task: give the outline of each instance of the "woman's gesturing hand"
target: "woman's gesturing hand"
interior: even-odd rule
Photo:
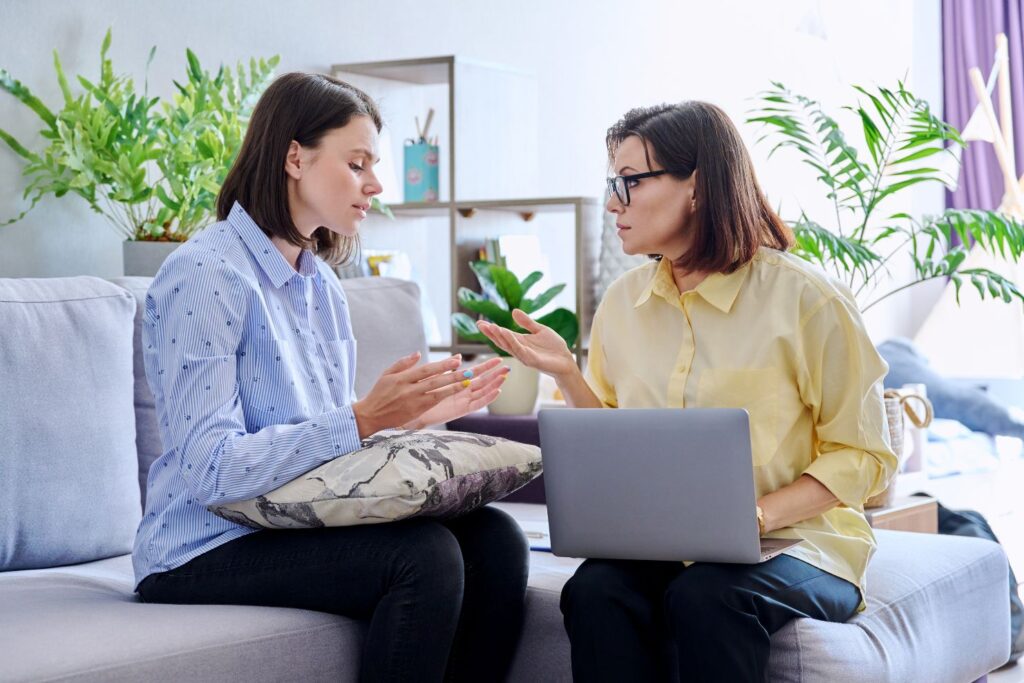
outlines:
[[[564,339],[550,328],[536,322],[521,310],[515,309],[512,313],[514,321],[528,332],[526,334],[514,332],[485,321],[477,321],[477,328],[497,346],[511,355],[528,367],[534,368],[556,378],[572,372],[576,369],[575,361]]]
[[[423,414],[403,426],[408,429],[421,429],[430,425],[446,423],[487,406],[497,398],[501,387],[509,371],[508,366],[500,366],[502,358],[492,358],[467,370],[471,377],[467,377],[461,373],[463,386],[469,383],[468,389],[449,396]]]
[[[461,354],[432,363],[416,366],[421,354],[417,352],[401,359],[385,370],[368,394],[352,406],[361,438],[386,428],[404,425],[427,412],[449,397],[469,389],[463,386],[464,376],[454,372],[461,364]]]

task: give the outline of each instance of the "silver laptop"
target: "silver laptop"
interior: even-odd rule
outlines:
[[[766,561],[801,541],[758,538],[748,412],[741,409],[560,409],[540,410],[539,423],[552,553],[569,557],[677,561],[684,560],[755,564]]]

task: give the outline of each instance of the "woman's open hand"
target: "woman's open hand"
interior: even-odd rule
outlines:
[[[421,354],[417,352],[401,359],[385,370],[368,394],[352,406],[361,439],[385,428],[404,425],[434,408],[447,398],[467,390],[462,383],[463,377],[454,371],[461,365],[461,354],[443,360],[416,366]]]
[[[573,371],[576,367],[575,361],[564,339],[550,328],[534,321],[523,311],[516,309],[512,312],[513,320],[528,332],[524,334],[515,332],[485,321],[477,321],[479,331],[497,346],[527,366],[557,378]]]

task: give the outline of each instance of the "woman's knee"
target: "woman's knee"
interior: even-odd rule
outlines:
[[[525,570],[529,562],[529,544],[524,533],[516,521],[509,515],[500,509],[489,506],[485,506],[451,523],[450,527],[463,544],[464,553],[471,553],[475,555],[474,560],[509,568],[518,567]]]
[[[396,581],[412,582],[425,589],[462,594],[464,584],[464,566],[462,554],[456,538],[445,526],[433,520],[417,519],[399,523],[405,525],[400,541],[396,546],[394,567]]]
[[[664,596],[664,607],[666,618],[670,626],[678,630],[707,629],[733,615],[738,615],[748,611],[744,606],[746,597],[749,597],[749,592],[728,578],[704,572],[684,571],[676,580],[669,584]]]
[[[584,562],[564,586],[560,598],[560,606],[564,615],[582,605],[591,608],[614,599],[624,591],[628,590],[628,578],[625,570],[620,563],[614,561],[589,559]]]

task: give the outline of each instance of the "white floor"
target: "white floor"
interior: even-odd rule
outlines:
[[[1019,664],[1015,664],[1014,666],[995,672],[989,674],[988,679],[988,683],[1024,683],[1024,667]]]

